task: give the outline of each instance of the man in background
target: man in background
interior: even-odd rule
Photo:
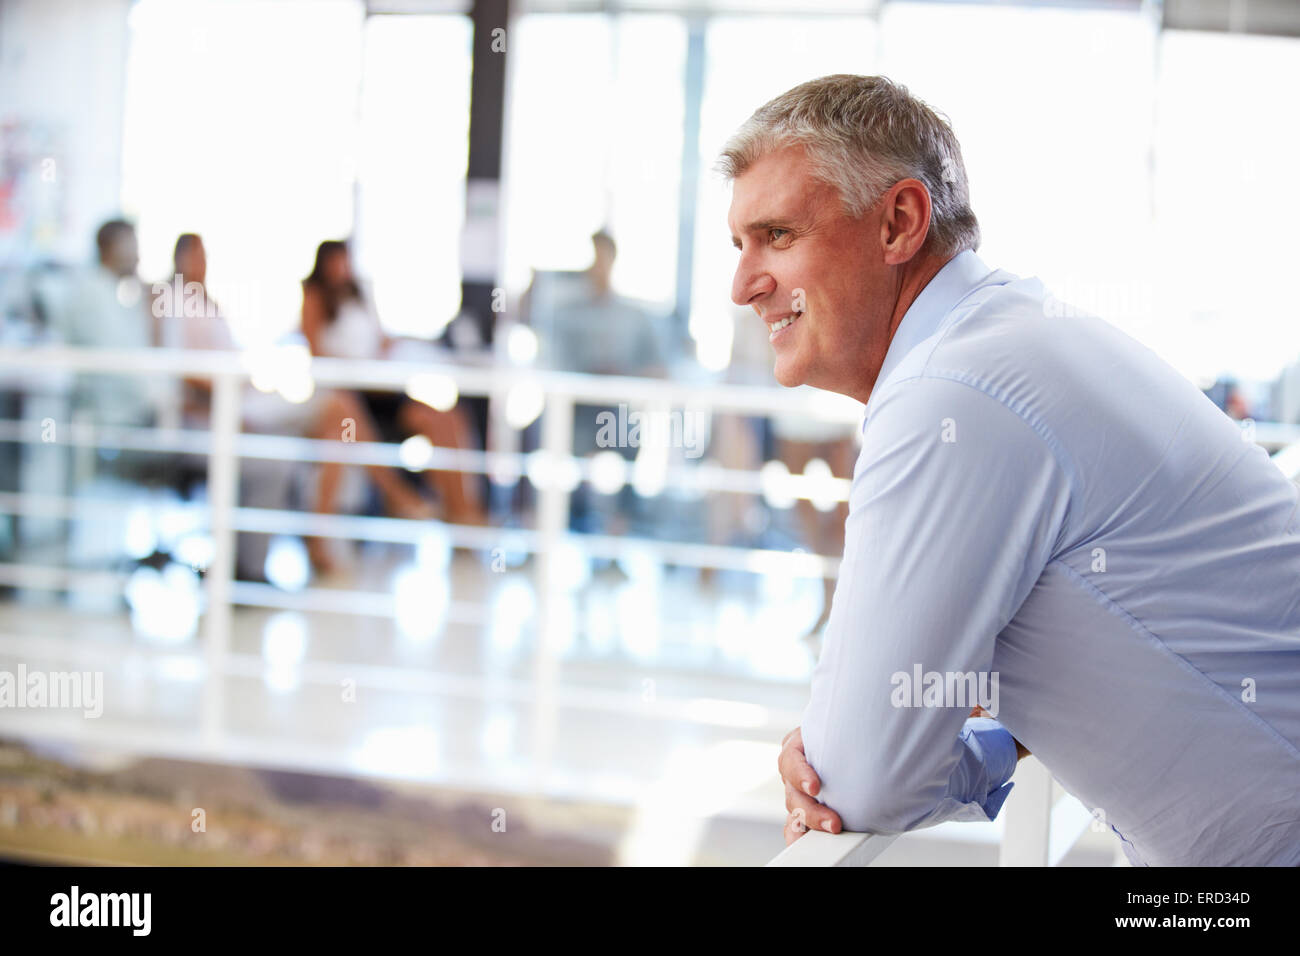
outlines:
[[[593,262],[571,289],[557,290],[547,306],[533,300],[537,314],[530,316],[541,337],[542,361],[551,368],[587,374],[650,377],[663,377],[667,366],[665,348],[653,317],[645,307],[613,291],[612,274],[617,255],[617,244],[608,232],[601,230],[592,235]],[[596,497],[585,483],[576,490],[571,503],[571,524],[574,529],[594,532],[623,530],[629,511],[636,503],[629,488],[623,488],[615,515],[609,514],[610,501]],[[618,418],[618,407],[578,403],[574,410],[573,451],[579,458],[601,451],[598,441],[602,412]],[[636,458],[637,448],[623,447],[613,449],[629,460]]]
[[[137,237],[132,223],[116,218],[104,223],[96,234],[97,261],[77,279],[56,328],[67,345],[95,348],[142,349],[154,346],[149,297],[137,274],[139,260]],[[74,409],[95,424],[149,426],[156,421],[160,408],[174,399],[174,389],[166,380],[154,376],[84,373],[75,380]]]

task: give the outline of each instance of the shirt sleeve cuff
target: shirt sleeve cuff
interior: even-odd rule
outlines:
[[[962,741],[984,767],[988,788],[987,795],[979,801],[991,821],[995,818],[1014,784],[1008,782],[1017,767],[1018,755],[1013,735],[992,718],[977,717],[967,719],[960,734]]]

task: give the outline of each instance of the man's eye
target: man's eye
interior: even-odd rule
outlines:
[[[790,231],[779,228],[773,228],[769,230],[769,238],[773,241],[778,241],[788,235]]]

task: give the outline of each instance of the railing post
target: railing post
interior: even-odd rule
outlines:
[[[999,866],[1048,866],[1053,799],[1053,778],[1045,766],[1032,755],[1020,761],[1013,778],[1015,783],[1001,812],[1004,818],[1004,831],[999,853]]]
[[[208,487],[211,535],[213,544],[212,559],[206,575],[206,606],[204,637],[205,675],[202,720],[202,738],[207,747],[214,747],[222,735],[224,678],[230,645],[232,586],[235,568],[235,535],[233,527],[233,511],[237,504],[238,466],[236,443],[241,417],[242,378],[236,374],[223,373],[213,376],[211,423],[211,445],[208,468]]]
[[[536,489],[538,502],[537,511],[538,550],[536,554],[537,578],[538,624],[534,666],[533,762],[535,785],[539,793],[543,791],[553,755],[557,717],[556,685],[557,679],[557,649],[564,620],[561,610],[559,548],[568,529],[570,493],[561,474],[560,461],[572,456],[574,403],[571,396],[561,393],[548,393],[542,419],[541,450],[548,466],[543,472],[542,487]]]

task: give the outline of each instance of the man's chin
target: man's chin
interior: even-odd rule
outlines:
[[[795,388],[805,383],[805,373],[802,366],[778,360],[774,368],[774,376],[779,384],[788,388]]]

